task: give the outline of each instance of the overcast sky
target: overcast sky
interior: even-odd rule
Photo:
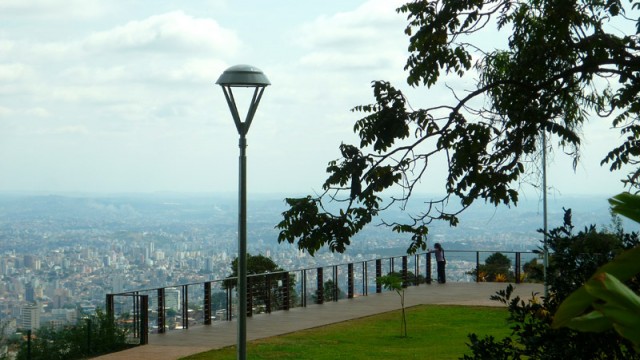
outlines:
[[[385,79],[406,89],[404,68],[408,38],[402,33],[407,20],[393,11],[403,1],[381,0],[302,1],[296,0],[210,1],[4,0],[0,2],[0,191],[79,192],[237,192],[238,136],[220,88],[214,83],[225,68],[237,64],[251,64],[263,70],[273,84],[267,88],[248,135],[249,193],[308,193],[321,189],[327,162],[338,157],[340,142],[354,142],[353,123],[360,115],[349,111],[354,106],[372,102],[371,80]],[[622,176],[599,166],[600,160],[620,137],[601,120],[585,127],[584,155],[574,175],[565,156],[555,154],[548,178],[558,194],[614,194],[622,190],[619,180]],[[411,92],[412,105],[438,100],[452,101],[449,93],[441,88],[429,92],[422,88]],[[427,181],[425,191],[438,192],[442,187],[432,188]],[[466,84],[464,80],[452,80],[456,86]]]

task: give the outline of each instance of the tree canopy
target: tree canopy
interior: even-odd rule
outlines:
[[[250,254],[247,254],[247,275],[270,273],[283,271],[285,271],[281,268],[270,258],[260,254],[254,256]],[[228,277],[231,278],[237,278],[238,263],[238,259],[237,257],[232,260],[231,266],[232,272]],[[224,288],[231,288],[235,287],[237,282],[236,279],[228,279],[224,281]]]
[[[472,89],[451,89],[451,102],[414,110],[401,90],[386,81],[373,81],[374,103],[353,108],[364,116],[353,125],[360,143],[340,145],[341,158],[329,162],[322,193],[306,197],[285,199],[289,207],[278,226],[280,242],[294,243],[312,254],[326,244],[331,251],[344,252],[353,236],[393,203],[405,204],[412,196],[420,180],[432,175],[434,158],[446,158],[447,168],[443,197],[425,200],[423,211],[409,216],[406,222],[385,223],[397,232],[410,235],[409,253],[425,249],[428,226],[433,220],[443,220],[454,226],[458,223],[458,215],[478,199],[499,206],[517,204],[519,187],[542,148],[542,135],[557,140],[563,151],[573,158],[574,167],[580,159],[583,124],[591,119],[605,118],[622,136],[600,163],[611,171],[632,168],[620,177],[629,188],[637,187],[639,178],[640,128],[638,117],[640,110],[640,45],[637,34],[640,30],[640,3],[625,3],[615,0],[600,1],[588,0],[423,0],[408,2],[396,11],[407,15],[406,33],[410,38],[409,55],[405,67],[408,85],[425,88],[427,94],[448,75],[474,79]],[[506,45],[501,47],[478,40],[480,35],[493,35],[494,31],[505,35]],[[340,206],[327,207],[328,202],[336,202]],[[451,208],[450,202],[459,200],[459,204]]]

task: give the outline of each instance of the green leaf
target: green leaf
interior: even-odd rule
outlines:
[[[588,293],[600,300],[604,300],[608,304],[640,314],[640,298],[631,289],[614,277],[607,273],[600,273],[590,279],[584,286]]]
[[[596,311],[593,311],[589,313],[572,319],[568,322],[567,326],[575,330],[587,332],[601,332],[612,328],[613,324],[610,320],[601,313]]]
[[[640,196],[631,194],[627,192],[623,192],[608,200],[611,205],[611,210],[615,213],[626,217],[636,222],[640,223]]]
[[[559,328],[568,325],[572,319],[581,315],[597,298],[588,292],[585,286],[585,284],[564,300],[556,312],[552,325],[553,328]],[[640,245],[621,254],[611,262],[606,264],[598,269],[592,279],[603,273],[607,273],[615,277],[620,281],[626,281],[636,274],[640,272]]]

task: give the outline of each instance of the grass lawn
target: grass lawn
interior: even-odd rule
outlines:
[[[506,322],[508,314],[506,308],[430,305],[424,305],[407,309],[407,338],[400,337],[401,313],[397,311],[297,332],[286,335],[248,342],[247,347],[247,359],[419,359],[458,359],[464,354],[470,353],[466,345],[468,341],[467,334],[474,332],[480,335],[492,335],[499,338],[511,334]],[[183,358],[185,360],[236,359],[236,347],[232,346]]]

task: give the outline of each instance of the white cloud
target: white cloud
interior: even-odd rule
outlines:
[[[51,133],[56,134],[76,134],[85,135],[89,133],[88,129],[85,126],[81,125],[67,125],[69,126],[65,126],[59,127],[54,129]]]
[[[135,50],[179,54],[184,51],[195,52],[217,52],[231,54],[235,53],[240,46],[240,42],[234,31],[223,28],[215,20],[200,18],[195,18],[179,11],[152,16],[144,20],[138,21],[133,21],[110,30],[91,34],[84,44],[87,48],[96,51]]]
[[[6,63],[4,64],[0,63],[0,82],[14,82],[22,80],[29,78],[33,76],[33,70],[30,66],[20,63]]]
[[[207,59],[197,59],[187,59],[176,66],[176,67],[156,69],[151,75],[153,79],[158,80],[171,82],[175,84],[197,84],[208,83],[213,84],[218,77],[228,66],[224,61],[215,58]]]
[[[11,109],[6,107],[0,106],[0,117],[8,117],[12,115],[13,115],[14,111]]]
[[[13,50],[14,46],[14,42],[12,41],[0,39],[0,52],[5,53],[7,53]]]
[[[348,48],[374,45],[380,46],[379,39],[384,41],[388,36],[389,32],[402,31],[405,25],[404,17],[394,11],[403,1],[371,0],[352,11],[339,13],[329,17],[321,16],[311,23],[304,25],[297,42],[307,48],[328,47]]]
[[[31,17],[53,19],[64,17],[65,21],[71,18],[90,18],[103,15],[108,7],[110,2],[91,0],[2,0],[0,3],[0,18],[5,17]]]
[[[300,64],[308,66],[317,67],[330,68],[335,66],[341,70],[352,69],[366,70],[371,69],[387,68],[395,63],[399,60],[405,60],[402,56],[398,57],[393,54],[385,53],[374,56],[363,56],[363,54],[326,51],[327,52],[314,52],[304,56],[300,60]]]
[[[399,68],[406,57],[407,39],[403,32],[405,21],[403,16],[396,13],[395,9],[404,1],[372,0],[365,3],[353,11],[338,13],[332,16],[323,16],[303,26],[295,42],[302,48],[311,51],[300,58],[300,63],[305,66],[322,67],[328,70],[343,70],[356,69],[369,70],[373,68]]]

